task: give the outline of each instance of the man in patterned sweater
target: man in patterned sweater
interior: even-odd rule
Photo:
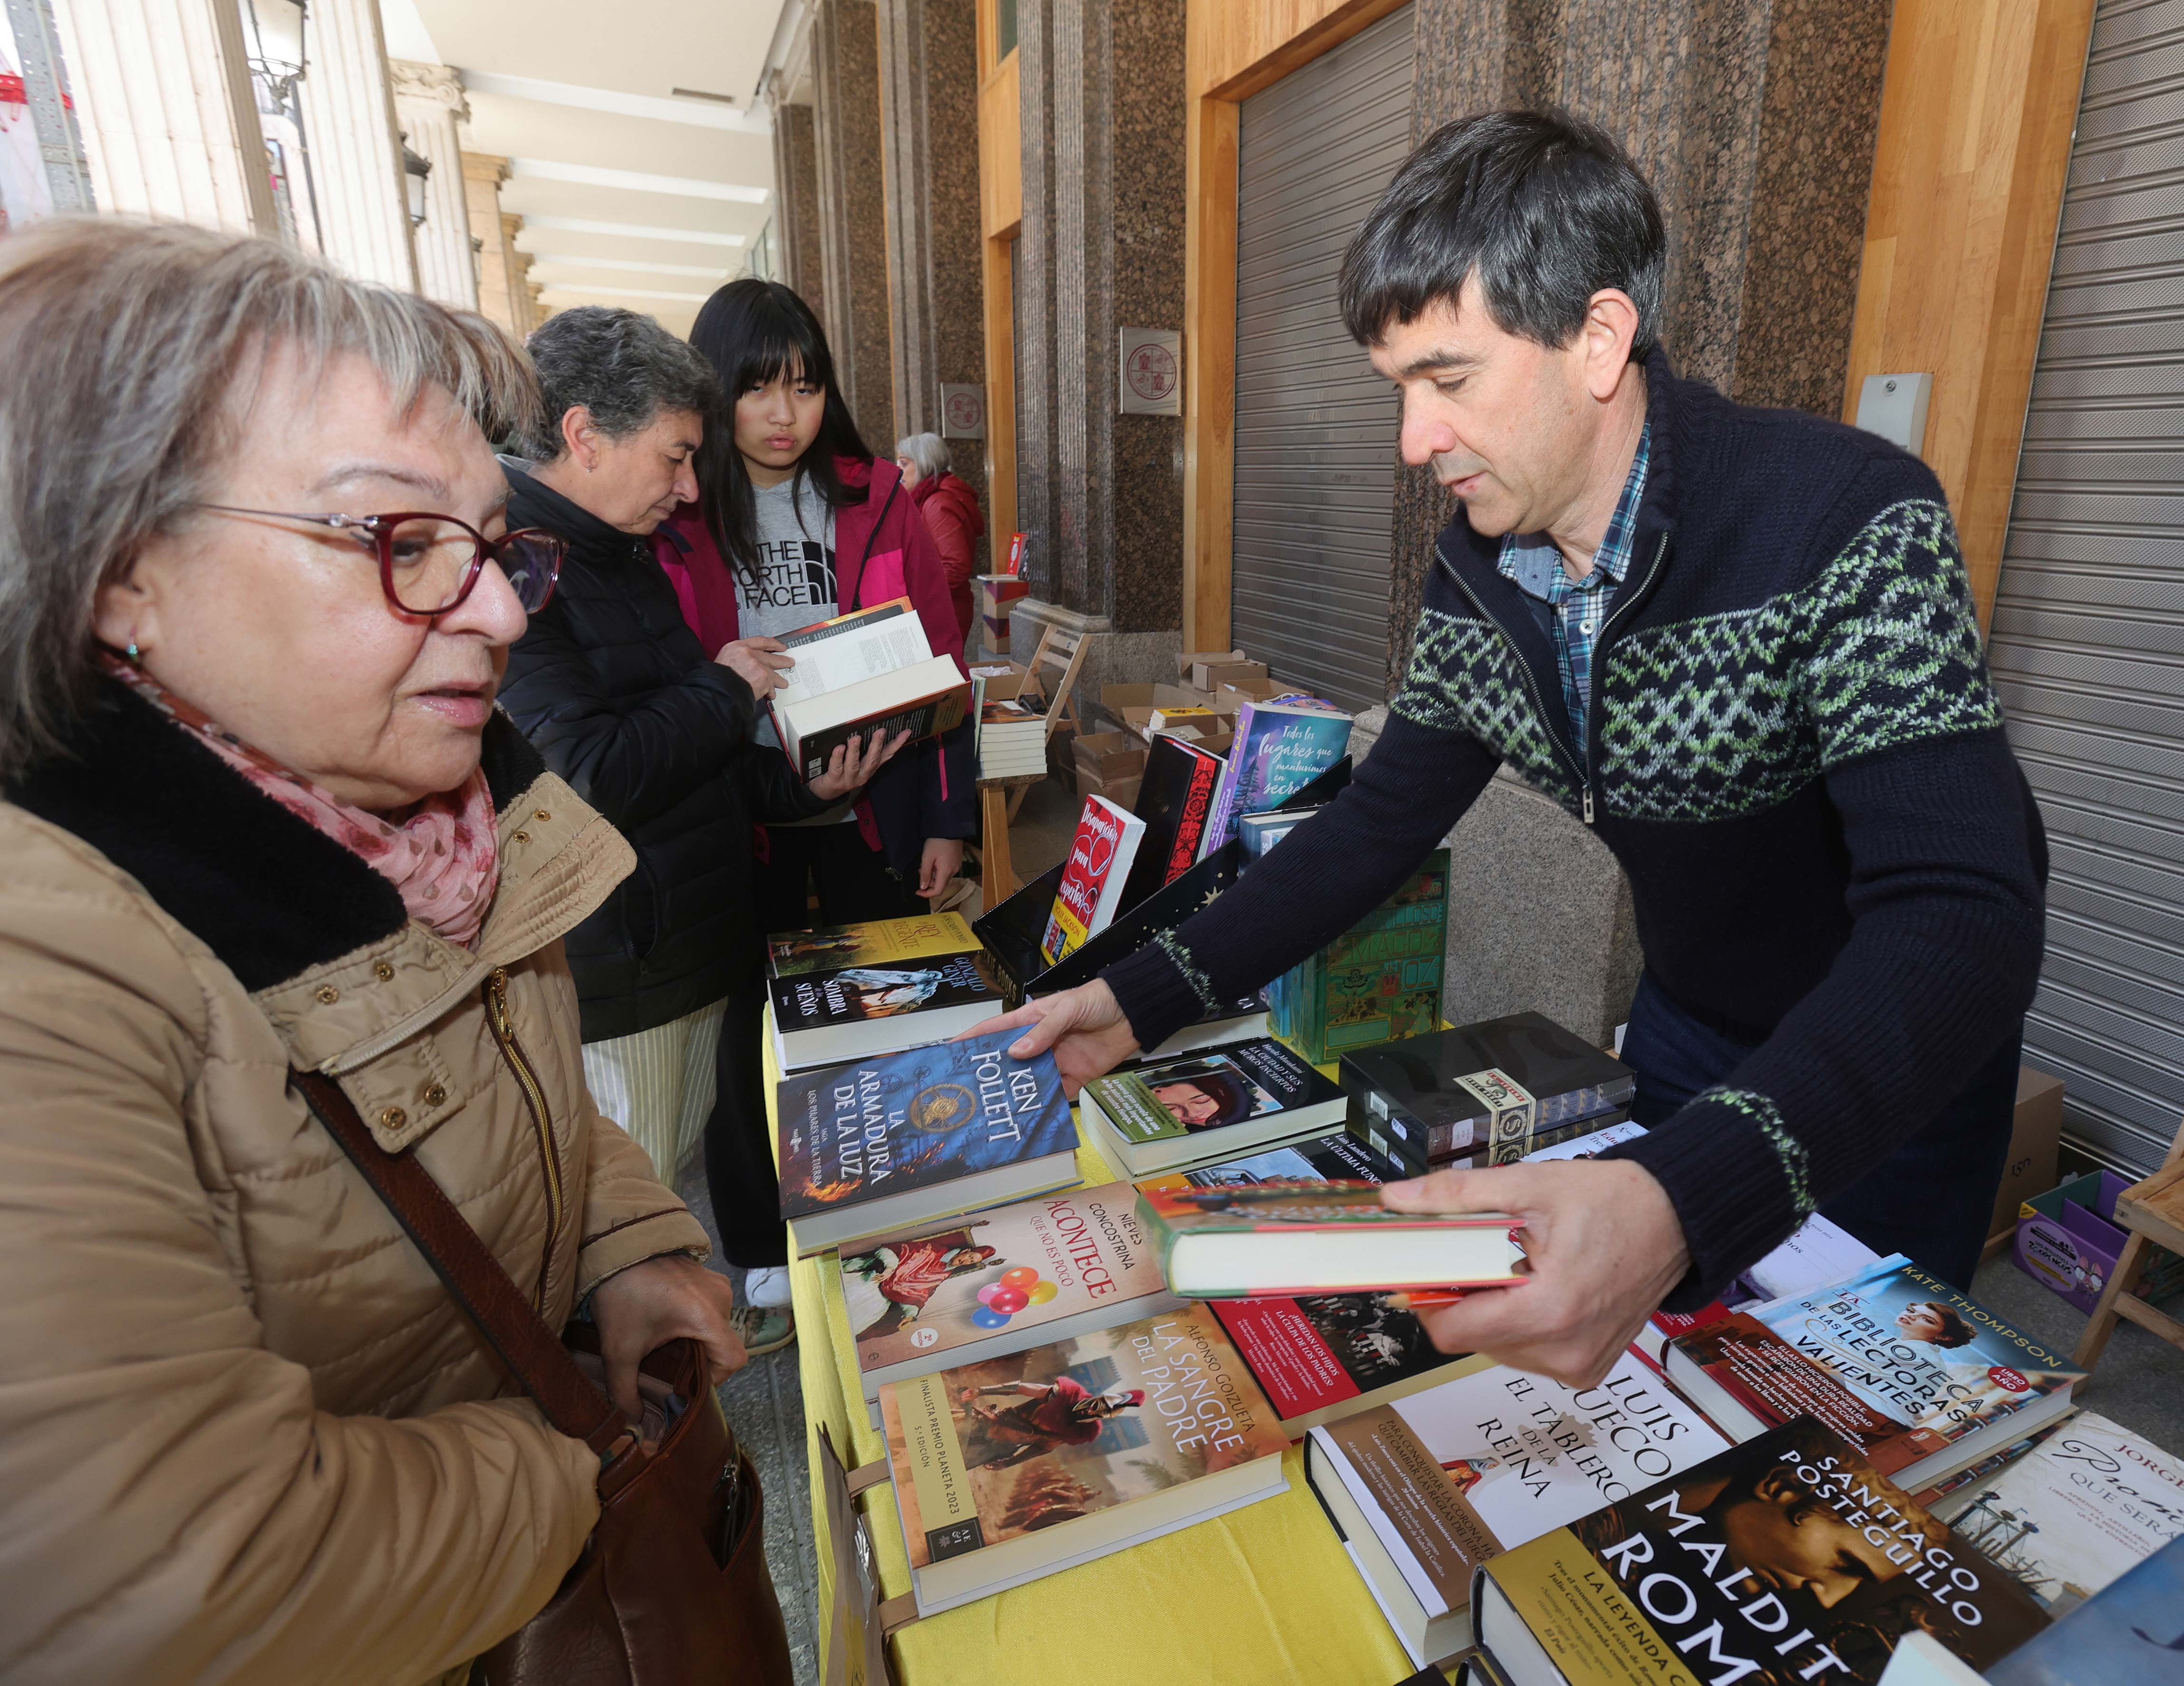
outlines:
[[[1505,765],[1594,829],[1629,873],[1646,963],[1625,1043],[1648,1133],[1594,1160],[1441,1173],[1388,1190],[1388,1204],[1417,1210],[1513,1210],[1527,1227],[1532,1278],[1426,1316],[1433,1338],[1575,1383],[1596,1381],[1656,1306],[1697,1307],[1815,1211],[1961,1285],[1976,1264],[2010,1135],[2020,1037],[2041,963],[2045,846],[2036,809],[2005,740],[1944,495],[1925,465],[1872,436],[1801,413],[1748,409],[1674,375],[1657,342],[1665,245],[1657,201],[1627,157],[1602,132],[1563,116],[1502,112],[1448,125],[1411,157],[1351,246],[1341,281],[1346,322],[1401,395],[1404,459],[1432,466],[1463,508],[1438,542],[1406,675],[1379,739],[1344,793],[1210,907],[1089,985],[1024,1008],[1019,1054],[1054,1044],[1067,1076],[1081,1082],[1305,958],[1391,894]]]

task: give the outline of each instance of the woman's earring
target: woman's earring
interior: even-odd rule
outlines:
[[[138,663],[142,660],[139,648],[133,637],[126,648],[125,654],[128,660],[133,664]]]

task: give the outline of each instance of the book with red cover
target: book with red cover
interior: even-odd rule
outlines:
[[[1126,882],[1120,910],[1128,911],[1188,871],[1198,858],[1214,796],[1225,764],[1223,757],[1173,735],[1157,734],[1152,738],[1134,810],[1147,828],[1135,862]]]
[[[1106,798],[1095,795],[1086,800],[1040,949],[1050,965],[1059,961],[1111,922],[1121,906],[1123,891],[1146,827],[1144,821]]]

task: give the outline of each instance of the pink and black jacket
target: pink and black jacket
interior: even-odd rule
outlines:
[[[939,553],[893,462],[837,458],[837,471],[845,486],[867,487],[866,500],[836,511],[835,541],[838,598],[842,614],[908,596],[934,652],[955,656],[960,671],[961,637]],[[915,881],[925,838],[969,838],[976,834],[975,767],[969,724],[940,738],[910,746],[875,777],[858,806],[858,821],[867,844],[883,852],[889,866]],[[710,654],[739,637],[739,606],[732,570],[715,543],[697,505],[686,504],[653,536],[654,554],[677,592],[685,620]]]

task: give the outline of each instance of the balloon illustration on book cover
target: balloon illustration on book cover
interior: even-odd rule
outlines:
[[[1057,1296],[1060,1288],[1054,1282],[1042,1280],[1036,1268],[1019,1266],[1006,1271],[999,1280],[978,1290],[979,1309],[972,1313],[972,1322],[981,1329],[995,1330],[1005,1327],[1014,1315],[1029,1306],[1045,1305]]]

